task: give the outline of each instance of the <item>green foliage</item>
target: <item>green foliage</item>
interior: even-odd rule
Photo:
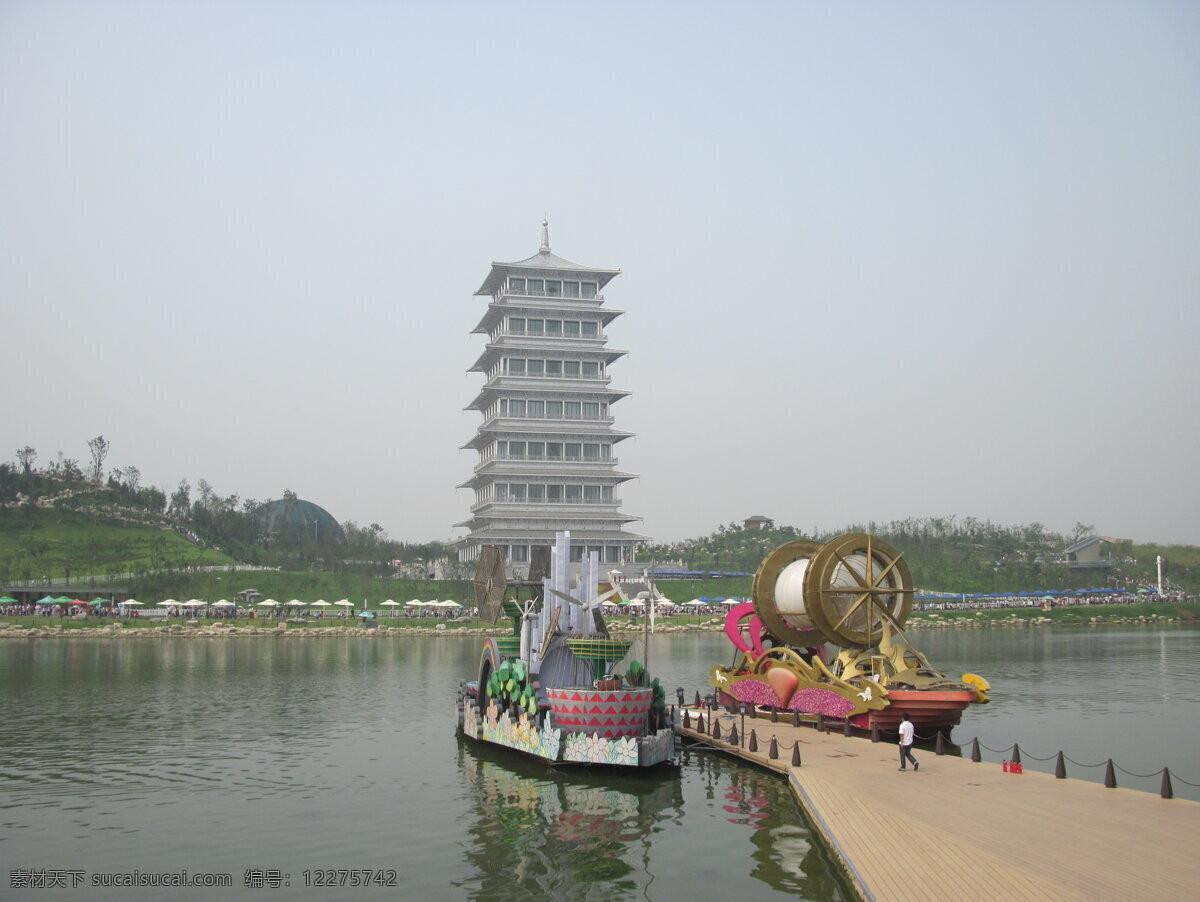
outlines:
[[[934,591],[965,593],[1087,588],[1114,585],[1130,586],[1155,579],[1155,557],[1161,553],[1167,562],[1166,577],[1189,594],[1200,591],[1200,548],[1189,546],[1120,545],[1112,570],[1069,569],[1057,561],[1071,539],[1050,532],[1040,523],[1005,526],[973,518],[937,517],[851,524],[834,530],[815,532],[810,537],[821,542],[846,532],[865,532],[883,539],[902,551],[918,588]],[[674,544],[649,547],[642,555],[662,560],[678,560],[691,570],[753,573],[767,553],[785,542],[806,537],[791,526],[769,530],[743,530],[732,524],[709,536]],[[657,587],[674,600],[700,596],[746,595],[750,592],[751,577],[660,581]],[[1077,523],[1076,530],[1090,528]]]
[[[16,582],[42,578],[67,579],[88,576],[127,580],[160,568],[183,568],[237,563],[231,557],[213,549],[200,547],[179,533],[136,523],[109,519],[66,508],[23,508],[0,508],[0,582]]]

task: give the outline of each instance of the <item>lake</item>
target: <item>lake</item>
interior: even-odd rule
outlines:
[[[452,729],[456,682],[477,668],[478,643],[454,638],[312,639],[11,640],[0,643],[0,781],[0,859],[5,898],[143,899],[228,897],[230,889],[105,886],[114,881],[230,878],[233,893],[278,899],[357,898],[487,899],[679,899],[751,893],[757,899],[839,900],[849,897],[780,778],[707,752],[686,753],[679,768],[639,773],[554,770],[521,757],[459,741]],[[970,710],[953,738],[999,749],[1020,741],[1027,768],[1060,749],[1085,765],[1112,757],[1129,771],[1145,773],[1168,764],[1179,776],[1196,782],[1200,713],[1200,660],[1194,628],[914,632],[915,643],[950,674],[969,669],[992,680],[996,700]],[[708,667],[730,658],[724,637],[709,634],[657,638],[650,647],[650,666],[669,689],[703,690]],[[25,889],[11,885],[47,868],[55,881],[83,883],[75,889]],[[1073,776],[1103,778],[1103,770],[1068,767]],[[1195,791],[1176,783],[1177,795],[1196,798]],[[1140,783],[1157,792],[1158,777]]]

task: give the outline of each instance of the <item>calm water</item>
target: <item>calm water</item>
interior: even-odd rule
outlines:
[[[408,638],[379,640],[87,640],[1,643],[0,658],[3,716],[0,720],[0,896],[7,898],[228,898],[229,890],[130,889],[12,890],[13,869],[81,869],[84,881],[112,871],[231,873],[235,896],[270,898],[542,899],[691,899],[751,890],[757,898],[845,899],[782,780],[709,754],[691,754],[681,768],[634,774],[558,772],[520,757],[459,742],[452,728],[457,681],[477,667],[478,647],[473,640]],[[671,682],[697,687],[712,657],[694,641],[665,643],[652,664]],[[396,869],[400,889],[305,888],[304,871],[341,868]],[[258,876],[290,875],[290,887],[246,889],[246,870]]]
[[[230,873],[233,895],[279,899],[354,898],[507,899],[536,898],[676,900],[751,894],[756,898],[834,900],[846,897],[781,780],[708,753],[692,753],[679,769],[637,774],[562,771],[456,740],[450,715],[458,679],[476,667],[477,645],[458,639],[83,641],[0,642],[0,894],[7,898],[168,899],[229,897],[230,890],[97,888],[96,875],[115,872]],[[1027,767],[1060,749],[1084,764],[1113,757],[1128,770],[1145,773],[1167,764],[1181,777],[1200,783],[1200,630],[1163,630],[919,633],[916,642],[947,672],[971,670],[991,679],[997,700],[972,712],[953,737],[998,748],[1021,742]],[[723,637],[659,639],[651,648],[651,666],[669,687],[702,688],[708,666],[728,657]],[[306,887],[304,872],[340,868],[396,870],[399,889]],[[10,871],[37,869],[79,870],[86,885],[75,890],[23,890],[10,887]],[[246,870],[270,883],[287,875],[291,886],[246,889]],[[1070,768],[1073,776],[1102,778],[1104,771]],[[1196,791],[1176,783],[1177,795],[1197,798]],[[1157,777],[1139,787],[1158,791]],[[1122,786],[1140,783],[1117,773]]]

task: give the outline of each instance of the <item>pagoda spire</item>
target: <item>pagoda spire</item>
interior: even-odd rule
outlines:
[[[550,247],[548,229],[548,220],[545,216],[542,221],[541,236],[541,242],[539,252],[544,253],[550,253]]]

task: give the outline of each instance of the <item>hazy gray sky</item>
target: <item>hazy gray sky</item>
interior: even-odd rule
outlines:
[[[957,515],[1070,530],[1078,520],[1139,541],[1199,543],[1197,301],[1200,294],[1200,5],[1193,2],[789,3],[12,2],[0,2],[0,285],[6,341],[0,459],[27,445],[86,461],[90,436],[111,440],[110,466],[138,465],[151,485],[206,478],[220,494],[271,499],[288,487],[344,520],[381,524],[398,540],[449,539],[469,512],[473,454],[456,449],[474,434],[480,415],[463,409],[483,383],[468,372],[485,339],[470,334],[486,303],[473,295],[493,262],[533,255],[545,212],[555,253],[584,264],[624,270],[606,291],[608,305],[628,311],[609,328],[610,345],[630,352],[611,369],[612,385],[634,393],[613,408],[618,427],[638,433],[619,447],[621,468],[641,476],[623,489],[624,509],[645,519],[631,528],[664,541],[692,537],[755,513],[806,529],[910,516]]]

